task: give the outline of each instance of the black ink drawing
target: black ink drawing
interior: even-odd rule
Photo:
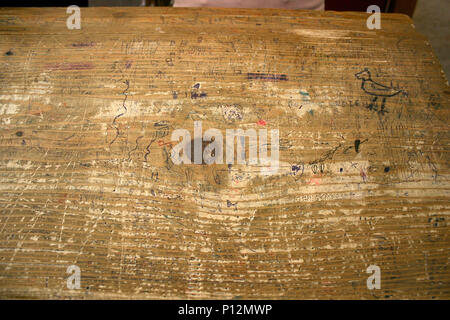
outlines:
[[[207,97],[207,94],[204,92],[200,92],[199,90],[201,85],[199,84],[201,83],[197,83],[192,87],[191,92],[191,99],[203,98]]]
[[[388,112],[385,108],[386,98],[395,96],[401,93],[407,95],[405,91],[394,88],[391,82],[391,86],[386,86],[376,82],[372,80],[370,71],[366,68],[360,72],[355,74],[356,78],[362,81],[361,89],[366,93],[374,97],[371,102],[367,107],[370,110],[377,111],[379,114],[384,115],[384,113]],[[379,97],[383,97],[382,101],[379,111],[378,108],[377,101]]]
[[[135,147],[131,150],[130,150],[128,154],[128,160],[127,158],[128,162],[131,158],[131,154],[137,150],[138,148],[138,143],[140,139],[144,137],[145,136],[139,136],[139,138],[138,136],[136,140],[135,144],[136,143]]]
[[[120,132],[119,128],[116,123],[117,119],[123,116],[127,113],[128,110],[126,106],[127,96],[128,98],[128,94],[127,92],[130,86],[129,85],[129,80],[125,80],[124,83],[126,85],[126,89],[124,90],[122,94],[125,96],[121,107],[124,111],[121,113],[115,116],[113,120],[112,125],[115,129],[116,131],[116,135],[109,145],[111,146],[116,140],[119,136]]]
[[[146,161],[147,163],[147,158],[151,151],[150,150],[151,145],[159,138],[159,139],[163,138],[169,134],[169,123],[166,121],[158,121],[160,122],[155,122],[154,125],[155,131],[153,132],[153,136],[151,140],[147,146],[146,147],[146,152],[144,156],[145,163]]]
[[[286,74],[277,74],[257,73],[247,73],[247,79],[250,80],[259,80],[278,81],[287,81],[288,79]]]

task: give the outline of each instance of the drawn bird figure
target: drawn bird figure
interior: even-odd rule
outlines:
[[[371,103],[368,107],[371,110],[377,110],[376,103],[379,97],[383,97],[380,113],[388,112],[384,108],[385,106],[386,98],[395,96],[401,93],[405,94],[404,90],[399,90],[392,87],[392,82],[390,87],[383,85],[372,80],[370,71],[366,68],[360,72],[355,74],[356,79],[362,80],[361,88],[364,92],[370,95],[374,96],[374,97]]]

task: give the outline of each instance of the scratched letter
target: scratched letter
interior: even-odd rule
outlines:
[[[380,7],[376,5],[372,5],[367,8],[367,13],[373,13],[367,20],[367,28],[371,30],[376,29],[381,29],[381,16],[380,11],[381,13]]]
[[[72,5],[67,8],[66,13],[68,14],[72,14],[67,19],[66,23],[69,30],[76,29],[81,29],[81,16],[80,9],[77,5]]]

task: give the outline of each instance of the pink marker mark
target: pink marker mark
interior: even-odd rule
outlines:
[[[158,143],[159,146],[163,146],[168,145],[172,146],[172,142],[168,141],[170,142],[164,142],[163,140],[159,140]]]
[[[360,171],[360,175],[365,183],[365,180],[366,182],[367,177],[366,173],[361,169]]]
[[[267,124],[265,120],[261,119],[256,123],[261,126],[265,126]]]
[[[311,178],[309,182],[310,185],[320,185],[321,183],[321,179],[319,178]]]

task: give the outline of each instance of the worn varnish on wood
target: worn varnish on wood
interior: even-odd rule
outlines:
[[[51,9],[0,9],[0,298],[362,298],[450,298],[449,242],[449,87],[427,40],[415,32],[410,19],[402,15],[382,15],[382,30],[367,30],[367,14],[270,10],[237,10],[142,8],[90,8],[81,10],[81,30],[67,30],[65,8]],[[276,175],[262,175],[257,167],[242,165],[174,165],[170,158],[172,131],[181,128],[192,131],[194,121],[202,121],[203,128],[280,129],[280,169]],[[371,264],[381,268],[381,290],[368,290],[366,269]],[[81,289],[68,289],[66,269],[73,264],[81,269]]]

